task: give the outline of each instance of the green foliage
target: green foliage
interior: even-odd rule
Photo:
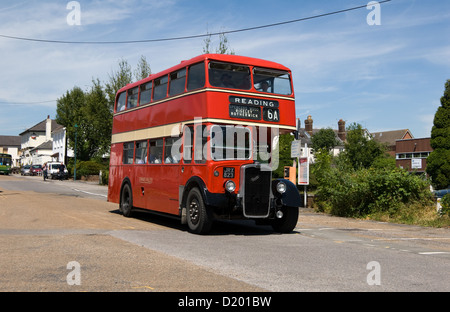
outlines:
[[[76,167],[77,179],[79,179],[83,176],[99,175],[99,172],[102,171],[102,173],[106,171],[108,171],[108,165],[103,163],[102,161],[93,160],[90,160],[86,161],[77,161]],[[69,167],[71,173],[73,176],[74,168],[73,163],[71,163]]]
[[[441,202],[441,213],[442,215],[446,215],[450,217],[450,192],[449,194],[445,194],[442,198],[440,204]]]
[[[434,122],[431,133],[431,145],[434,150],[427,159],[427,173],[430,175],[433,186],[437,189],[445,188],[450,184],[450,80],[446,81],[444,94],[441,98],[441,105],[435,113]]]
[[[272,153],[278,153],[279,156],[278,163],[276,170],[274,170],[273,175],[275,178],[282,178],[284,175],[284,166],[292,166],[293,162],[292,158],[291,157],[291,143],[294,139],[294,136],[293,136],[289,134],[280,134],[279,137],[278,151],[275,149]]]
[[[371,166],[375,159],[384,155],[384,147],[379,143],[373,140],[367,132],[360,124],[352,123],[348,128],[347,137],[347,141],[345,144],[345,149],[343,153],[342,152],[342,157],[346,157],[348,161],[354,169],[367,168]]]
[[[131,67],[125,59],[121,59],[118,64],[118,71],[112,72],[109,76],[109,81],[105,85],[105,91],[107,95],[110,110],[113,112],[115,100],[116,95],[118,90],[123,87],[132,82],[132,71]]]
[[[407,171],[399,169],[379,169],[371,168],[342,172],[335,168],[331,168],[325,175],[319,188],[317,193],[321,202],[323,200],[322,207],[326,207],[329,212],[341,216],[362,217],[379,212],[390,214],[394,214],[405,205],[421,202],[431,204],[431,193],[429,189],[427,181],[418,176],[410,174]]]
[[[227,54],[234,55],[235,53],[229,46],[229,44],[228,39],[224,33],[220,33],[222,34],[219,34],[219,46],[216,48],[215,53],[220,54]],[[207,37],[204,41],[203,53],[207,54],[209,53],[213,53],[211,49],[212,38],[211,40],[212,35],[208,32],[207,31],[208,35]]]
[[[81,160],[87,160],[93,157],[101,155],[109,150],[112,125],[112,113],[109,109],[106,95],[98,80],[93,80],[93,84],[90,91],[84,92],[79,88],[75,87],[65,95],[57,100],[57,112],[56,119],[58,123],[66,127],[69,148],[70,147],[75,151],[75,135],[76,137],[76,148],[77,158]]]
[[[312,136],[311,140],[312,142],[312,146],[311,146],[316,152],[320,149],[325,149],[330,150],[334,148],[338,143],[334,130],[330,128],[324,128],[326,129],[321,129],[316,133]]]
[[[132,71],[131,67],[126,60],[121,59],[118,64],[118,70],[111,74],[107,83],[103,86],[98,79],[93,79],[91,87],[87,91],[83,91],[80,87],[75,87],[57,100],[57,110],[56,121],[60,124],[66,127],[68,142],[69,147],[75,150],[75,135],[77,139],[76,149],[77,159],[86,161],[94,157],[100,157],[109,151],[110,147],[112,126],[112,116],[116,93],[121,88],[127,84],[132,82]],[[135,73],[136,79],[141,79],[146,77],[151,73],[150,68],[144,56],[140,56]]]
[[[148,63],[145,57],[145,56],[142,55],[138,62],[135,72],[135,78],[136,80],[140,80],[145,78],[149,76],[151,73],[150,65]]]
[[[396,168],[394,158],[384,153],[384,149],[382,145],[372,140],[358,124],[352,124],[349,128],[345,150],[337,157],[333,158],[325,147],[315,152],[316,160],[311,168],[311,172],[317,182],[316,203],[319,209],[338,216],[355,217],[363,217],[379,215],[395,216],[408,210],[404,207],[420,206],[427,207],[432,204],[432,197],[429,187],[429,182],[421,177],[410,173],[405,170]]]

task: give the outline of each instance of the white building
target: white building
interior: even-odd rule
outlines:
[[[55,129],[52,131],[51,135],[53,143],[52,154],[53,160],[56,161],[66,163],[67,156],[68,157],[74,157],[74,153],[72,149],[70,149],[67,145],[67,141],[66,128],[60,125],[57,125]]]
[[[41,164],[52,160],[52,139],[51,135],[52,129],[56,129],[56,127],[60,125],[54,120],[47,116],[47,119],[20,133],[21,140],[20,153],[21,151],[20,161],[22,165],[31,164]]]

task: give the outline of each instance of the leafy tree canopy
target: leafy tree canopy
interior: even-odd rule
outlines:
[[[430,175],[433,186],[437,189],[446,188],[450,183],[450,80],[447,80],[445,86],[444,95],[440,98],[441,105],[437,110],[435,114],[433,126],[431,132],[431,139],[430,141],[433,151],[427,159],[427,173]]]

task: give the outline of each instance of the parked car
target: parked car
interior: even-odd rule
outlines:
[[[30,173],[31,165],[26,165],[22,167],[21,170],[21,175],[30,175]]]
[[[37,175],[42,175],[42,165],[32,165],[30,169],[30,175],[34,176]]]
[[[439,198],[441,198],[445,195],[450,193],[450,185],[445,189],[443,189],[434,191],[434,195]]]
[[[68,179],[68,172],[64,164],[63,164],[59,162],[49,162],[48,164],[47,162],[48,172],[48,177],[52,179]],[[64,168],[62,172],[61,171],[61,166],[64,166]]]

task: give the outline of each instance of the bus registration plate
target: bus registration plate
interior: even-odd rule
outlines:
[[[224,167],[223,170],[223,178],[234,178],[235,176],[235,168],[233,167]]]

